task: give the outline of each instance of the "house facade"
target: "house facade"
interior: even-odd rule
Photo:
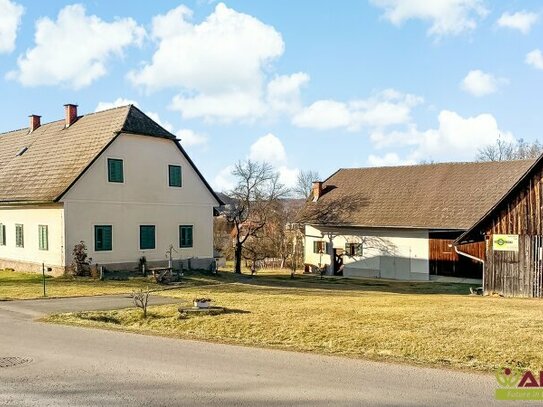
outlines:
[[[484,294],[491,295],[495,294],[514,297],[543,297],[543,155],[522,175],[500,199],[463,234],[457,238],[455,245],[461,250],[470,245],[479,244],[485,248],[478,258],[484,264],[483,283]]]
[[[213,208],[219,205],[220,201],[186,153],[177,139],[134,106],[127,106],[82,116],[77,116],[76,105],[66,105],[65,120],[40,125],[39,118],[31,116],[31,128],[0,134],[0,268],[39,272],[43,262],[57,274],[62,273],[71,265],[73,247],[84,240],[93,262],[114,269],[132,269],[143,255],[151,263],[165,263],[167,252],[172,245],[175,259],[199,258],[202,265],[213,260]]]
[[[482,264],[473,258],[485,248],[478,242],[465,246],[466,256],[456,251],[452,243],[504,194],[534,161],[511,161],[506,162],[470,163],[451,163],[393,167],[348,169],[341,169],[324,181],[314,183],[312,195],[306,204],[299,218],[305,225],[305,261],[307,269],[316,270],[326,268],[327,274],[341,274],[348,277],[358,277],[424,281],[439,276],[482,279]]]

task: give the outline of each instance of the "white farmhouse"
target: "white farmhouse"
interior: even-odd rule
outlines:
[[[307,200],[299,221],[305,225],[305,257],[306,269],[318,270],[326,268],[327,274],[341,274],[348,277],[382,278],[408,280],[429,280],[432,275],[480,279],[482,275],[482,264],[470,258],[470,254],[480,259],[485,250],[485,242],[462,246],[468,256],[455,252],[453,241],[490,209],[533,163],[533,159],[497,162],[448,163],[393,167],[340,169],[323,182],[314,182],[311,198]]]
[[[57,274],[64,272],[71,265],[73,245],[85,241],[92,261],[116,269],[132,269],[142,255],[150,262],[165,261],[168,248],[172,245],[176,251],[175,258],[213,259],[213,208],[221,203],[217,197],[175,137],[135,107],[131,105],[81,116],[77,116],[77,105],[65,105],[65,119],[40,125],[40,116],[30,115],[30,127],[0,134],[0,267],[24,271],[40,271],[43,262]]]

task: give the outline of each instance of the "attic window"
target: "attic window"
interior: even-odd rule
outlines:
[[[18,156],[22,156],[28,149],[28,147],[24,147],[15,155]]]

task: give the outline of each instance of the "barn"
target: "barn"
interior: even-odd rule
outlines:
[[[461,249],[470,245],[483,245],[484,251],[479,260],[484,264],[483,285],[484,293],[490,295],[495,294],[518,297],[543,297],[543,160],[543,156],[537,159],[534,163],[486,213],[455,241],[455,246]]]
[[[351,277],[380,278],[424,281],[441,277],[481,280],[483,267],[480,258],[484,253],[484,243],[479,241],[469,242],[462,246],[462,255],[454,247],[453,242],[487,212],[498,199],[503,196],[534,162],[521,160],[500,162],[444,163],[408,166],[340,169],[324,181],[314,183],[312,195],[305,204],[299,220],[305,225],[305,246],[304,261],[308,270],[326,270],[327,273]]]

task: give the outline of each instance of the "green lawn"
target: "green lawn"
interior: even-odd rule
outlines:
[[[142,278],[132,279],[125,281],[101,281],[88,278],[71,278],[59,277],[55,278],[48,276],[46,279],[46,291],[48,297],[62,297],[85,296],[108,294],[128,293],[137,288],[144,288],[148,286],[151,290],[160,287],[154,283]],[[43,294],[42,275],[34,273],[24,273],[0,270],[0,300],[43,298]]]
[[[150,307],[150,318],[143,320],[137,309],[55,315],[47,319],[53,322],[80,325],[183,338],[365,358],[485,371],[491,371],[502,366],[513,366],[537,370],[543,368],[543,353],[540,349],[540,340],[543,336],[543,302],[539,300],[511,299],[469,296],[469,286],[456,284],[391,282],[374,280],[320,279],[314,276],[298,276],[294,281],[284,274],[262,273],[253,278],[221,272],[217,277],[190,277],[192,284],[161,294],[179,298],[179,304]],[[186,319],[178,319],[177,306],[190,305],[193,298],[198,296],[212,297],[216,305],[224,306],[232,311],[218,316],[191,316]]]

